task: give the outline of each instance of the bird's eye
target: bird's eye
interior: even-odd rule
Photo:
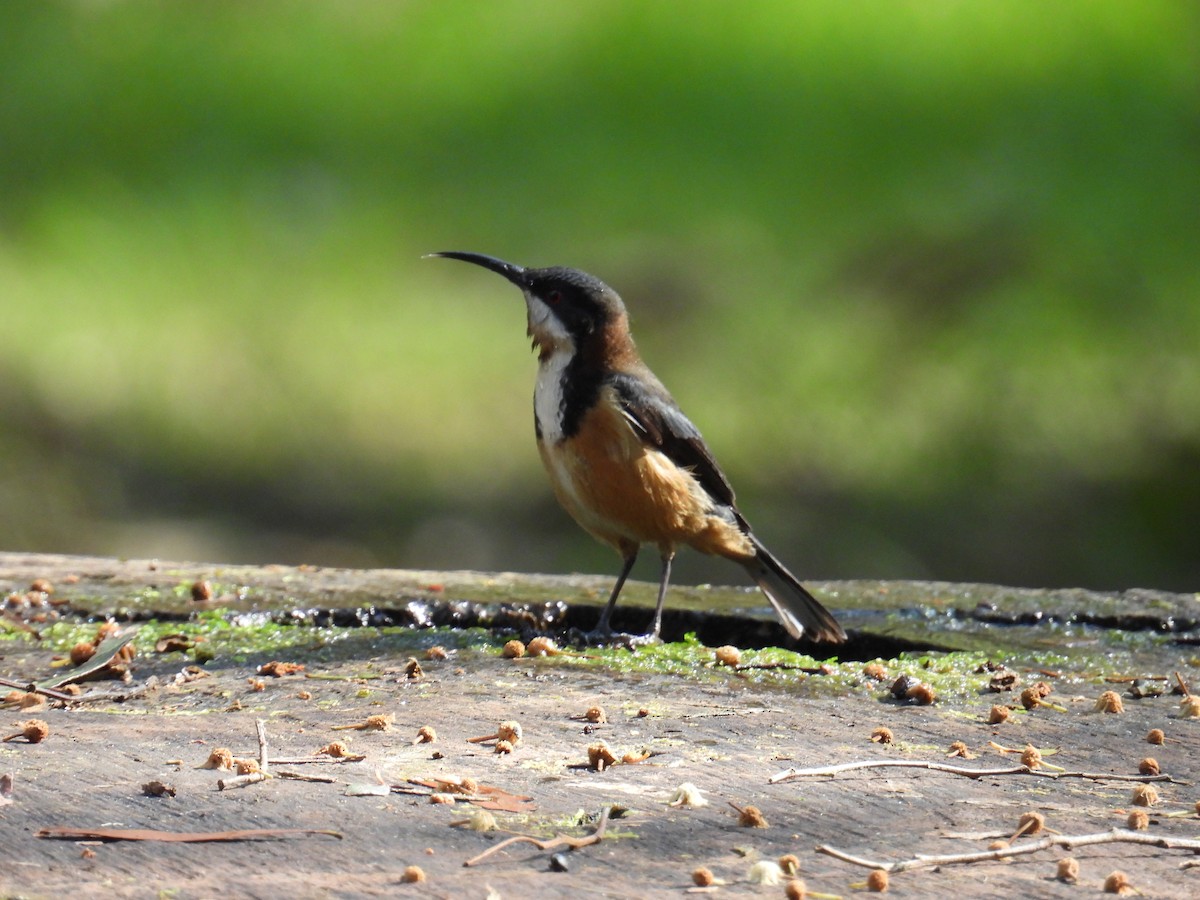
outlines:
[[[546,295],[545,299],[547,303],[552,306],[557,306],[563,301],[563,294],[561,290],[555,289],[551,289]]]

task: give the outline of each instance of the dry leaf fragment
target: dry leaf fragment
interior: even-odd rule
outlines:
[[[298,673],[305,670],[305,665],[296,663],[277,661],[272,661],[260,666],[257,670],[259,674],[271,676],[276,678]]]
[[[748,880],[752,883],[766,885],[777,885],[784,882],[784,873],[778,864],[772,860],[760,860],[751,866],[748,875]]]
[[[172,797],[176,797],[176,790],[174,786],[155,779],[142,785],[142,791],[146,796],[157,797],[161,797],[165,796]]]
[[[389,731],[394,723],[394,714],[376,714],[367,717],[363,722],[353,724],[332,726],[331,730]]]

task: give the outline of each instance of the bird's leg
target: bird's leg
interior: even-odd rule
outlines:
[[[665,599],[669,583],[674,551],[663,551],[662,558],[662,570],[655,611],[651,630],[647,637],[651,640],[655,641],[659,640],[660,636]]]
[[[616,581],[609,599],[601,615],[596,627],[590,634],[602,637],[612,635],[610,619],[621,591],[636,561],[639,549],[636,545],[631,549],[626,549],[623,554],[624,562]]]

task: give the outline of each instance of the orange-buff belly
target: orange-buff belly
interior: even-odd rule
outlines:
[[[645,444],[624,416],[609,393],[586,414],[576,434],[554,446],[539,444],[541,456],[560,504],[593,536],[623,551],[632,544],[652,543],[668,554],[679,544],[687,544],[702,552],[743,560],[754,555],[752,544],[735,524],[715,512],[713,502],[689,471],[676,465],[663,453]]]

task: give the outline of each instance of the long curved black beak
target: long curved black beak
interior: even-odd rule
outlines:
[[[527,286],[526,270],[522,267],[493,257],[478,253],[458,251],[445,251],[426,254],[426,258],[435,257],[455,259],[475,264],[503,276],[512,283],[523,289]]]

